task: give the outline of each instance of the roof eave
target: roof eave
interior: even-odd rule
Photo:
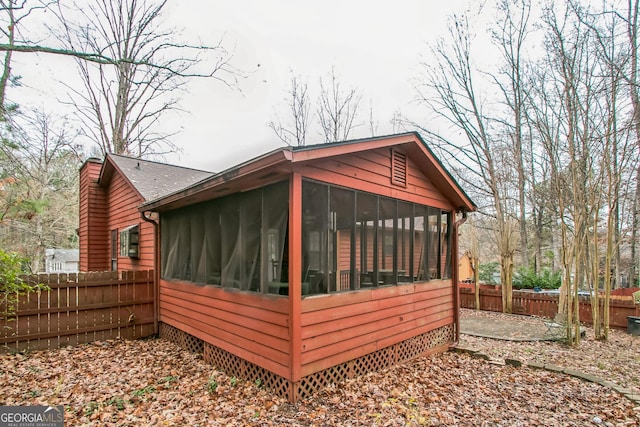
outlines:
[[[221,172],[185,188],[157,199],[145,202],[139,208],[140,212],[149,211],[162,210],[162,208],[188,197],[192,197],[207,191],[215,191],[216,188],[221,186],[267,169],[271,169],[283,164],[291,163],[292,157],[290,148],[280,148]]]
[[[415,134],[420,143],[418,144],[420,148],[438,171],[438,175],[445,179],[443,184],[449,187],[455,196],[454,205],[458,211],[473,212],[477,210],[477,206],[446,168],[444,166],[436,155],[432,151],[417,131]]]

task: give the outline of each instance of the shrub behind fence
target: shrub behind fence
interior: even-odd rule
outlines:
[[[19,296],[16,313],[9,318],[0,317],[0,351],[15,351],[49,349],[69,345],[120,338],[141,338],[154,334],[154,271],[142,271],[36,275],[29,278],[50,287],[48,291],[36,292]],[[0,312],[5,312],[4,307],[0,307]]]

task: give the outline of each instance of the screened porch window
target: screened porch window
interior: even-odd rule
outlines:
[[[161,214],[161,278],[188,281],[196,283],[257,292],[286,294],[288,290],[287,267],[288,183],[287,181],[254,190],[167,212]]]
[[[451,278],[451,213],[435,208],[303,179],[302,198],[302,276],[303,290],[308,289],[311,294],[332,292]]]

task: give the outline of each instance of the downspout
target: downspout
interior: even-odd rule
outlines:
[[[460,338],[460,325],[459,288],[458,255],[458,228],[467,221],[467,211],[463,209],[457,212],[462,212],[462,217],[454,223],[452,241],[452,271],[453,293],[454,315],[455,335],[455,339],[450,348],[454,348],[458,345]]]
[[[152,224],[154,228],[154,246],[153,250],[154,254],[153,256],[154,284],[154,335],[159,335],[159,283],[160,275],[159,268],[160,264],[158,247],[159,241],[159,225],[157,221],[148,217],[147,218],[147,213],[151,215],[154,212],[146,211],[140,213],[143,220]]]

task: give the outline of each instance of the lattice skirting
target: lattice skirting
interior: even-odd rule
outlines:
[[[302,378],[300,382],[294,383],[267,370],[193,336],[165,323],[160,323],[160,336],[192,352],[202,355],[205,362],[214,366],[229,375],[260,384],[280,396],[286,398],[291,402],[307,397],[326,386],[390,367],[442,347],[453,341],[454,337],[454,330],[453,325],[448,325],[409,339],[377,351]]]

